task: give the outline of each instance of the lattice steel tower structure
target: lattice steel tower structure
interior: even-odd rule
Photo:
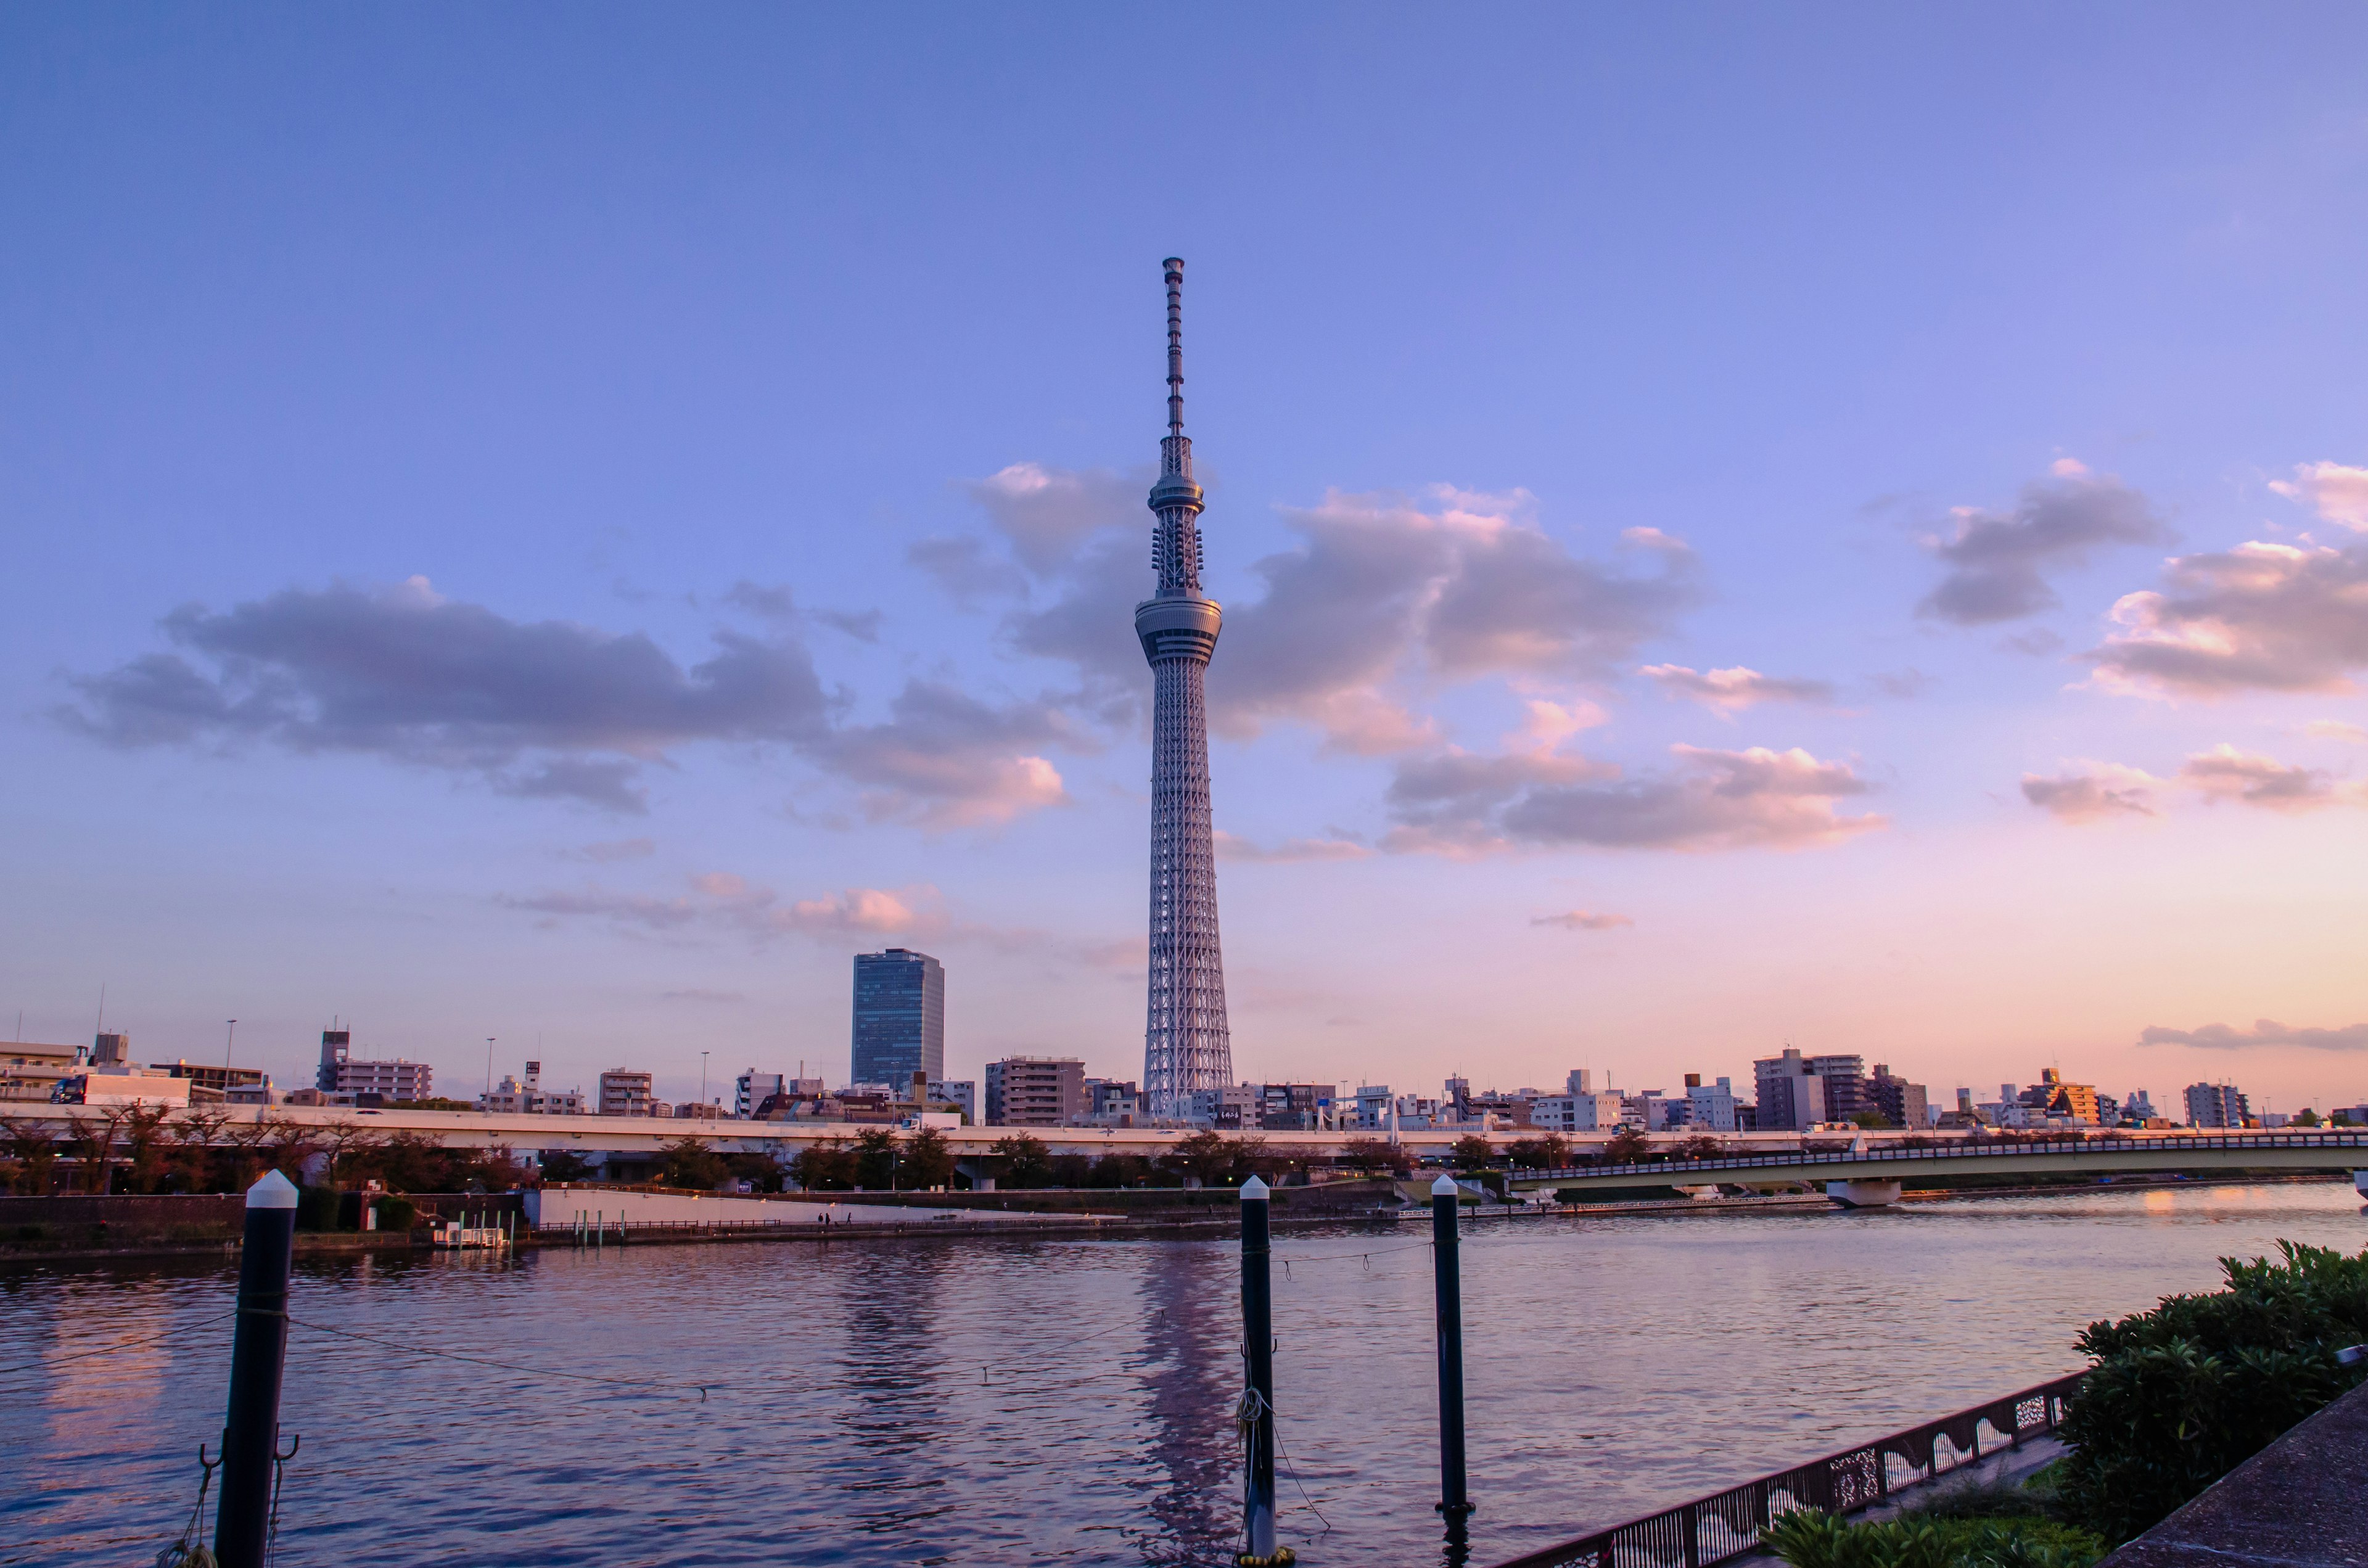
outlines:
[[[1136,607],[1133,623],[1155,679],[1148,997],[1144,1092],[1148,1115],[1174,1119],[1189,1112],[1192,1092],[1229,1085],[1232,1068],[1216,899],[1203,677],[1221,630],[1222,608],[1201,592],[1201,551],[1197,523],[1203,494],[1193,479],[1190,439],[1184,435],[1180,326],[1183,261],[1170,257],[1164,263],[1168,325],[1168,433],[1162,442],[1161,474],[1147,501],[1156,518],[1152,556],[1158,581],[1156,596]]]

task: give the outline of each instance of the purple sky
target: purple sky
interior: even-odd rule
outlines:
[[[917,944],[947,962],[951,1068],[1019,1050],[1140,1071],[1149,686],[1128,616],[1150,585],[1146,488],[1164,417],[1161,257],[1185,256],[1189,421],[1209,499],[1207,580],[1228,616],[1209,682],[1236,1069],[1432,1092],[1451,1070],[1508,1088],[1595,1064],[1633,1087],[1732,1074],[1786,1042],[1879,1059],[1946,1094],[2061,1069],[2117,1093],[2230,1076],[2277,1109],[2368,1099],[2368,18],[2353,6],[1761,10],[1544,6],[979,10],[18,7],[0,20],[0,486],[11,597],[0,634],[10,758],[0,999],[35,1040],[87,1039],[101,984],[143,1059],[216,1056],[235,1015],[242,1059],[300,1078],[333,1015],[461,1091],[538,1051],[563,1083],[630,1062],[680,1096],[747,1066],[845,1075],[849,954]]]

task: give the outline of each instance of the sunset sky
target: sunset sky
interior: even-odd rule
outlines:
[[[100,998],[142,1060],[237,1058],[301,1082],[333,1016],[366,1051],[429,1060],[450,1094],[537,1054],[564,1084],[635,1064],[680,1097],[750,1066],[846,1077],[850,954],[917,945],[947,964],[950,1069],[1028,1051],[1133,1078],[1143,1062],[1149,682],[1129,615],[1152,586],[1146,491],[1164,421],[1163,256],[1184,256],[1188,421],[1208,499],[1206,580],[1227,617],[1208,683],[1236,1075],[1437,1089],[1451,1071],[1509,1089],[1592,1064],[1631,1088],[1730,1074],[1783,1046],[1862,1052],[1950,1096],[2054,1067],[2116,1094],[2229,1078],[2273,1110],[2368,1100],[2368,14],[2356,6],[1938,6],[27,7],[0,19],[0,504],[6,545],[0,1003],[30,1040],[87,1040]]]

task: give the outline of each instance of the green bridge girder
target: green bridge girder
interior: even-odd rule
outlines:
[[[2202,1172],[2240,1169],[2368,1172],[2368,1131],[2333,1131],[2132,1138],[2100,1137],[1999,1145],[1987,1142],[1922,1149],[1871,1148],[1862,1153],[1838,1152],[1763,1153],[1720,1159],[1511,1174],[1508,1185],[1516,1189],[1601,1191],[1662,1185],[1676,1188],[1709,1186],[1776,1187],[1834,1181],[1898,1181],[1909,1187],[1950,1176]]]

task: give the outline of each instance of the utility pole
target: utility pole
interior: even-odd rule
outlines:
[[[229,1086],[228,1075],[232,1063],[234,1046],[234,1031],[237,1019],[233,1017],[228,1020],[225,1054],[225,1094]]]
[[[496,1037],[485,1037],[488,1048],[485,1084],[485,1094],[490,1097],[493,1064],[494,1048]]]

